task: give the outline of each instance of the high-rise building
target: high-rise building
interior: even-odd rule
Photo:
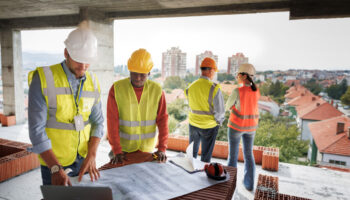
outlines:
[[[228,63],[227,74],[230,74],[235,75],[235,74],[238,70],[238,68],[241,64],[246,63],[248,63],[248,57],[245,57],[243,53],[236,53],[236,55],[231,55],[233,56],[228,58]]]
[[[182,78],[186,76],[186,53],[181,52],[181,50],[177,47],[172,47],[171,49],[166,52],[162,53],[162,77],[165,78],[169,76],[178,76],[182,77]]]
[[[198,75],[199,73],[201,62],[202,62],[204,58],[209,57],[215,60],[216,63],[218,63],[218,56],[213,54],[211,51],[205,51],[205,52],[196,56],[196,60],[195,75]]]

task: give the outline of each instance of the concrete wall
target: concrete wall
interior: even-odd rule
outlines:
[[[312,136],[308,126],[309,123],[315,122],[315,120],[307,120],[301,119],[301,139],[304,140],[309,140],[311,144],[312,140]]]
[[[105,24],[93,22],[90,22],[90,26],[93,31],[98,39],[98,62],[94,63],[91,67],[91,71],[95,73],[99,80],[101,88],[101,94],[102,106],[106,123],[106,110],[108,94],[110,88],[114,82],[114,32],[113,21],[109,24]]]
[[[25,121],[24,114],[24,94],[22,78],[22,61],[21,38],[21,34],[19,30],[3,29],[1,35],[1,53],[2,71],[3,93],[3,103],[4,107],[3,109],[4,115],[15,115],[17,124],[23,123]]]
[[[329,160],[333,160],[346,162],[346,166],[350,166],[350,156],[344,156],[332,154],[323,154],[323,156],[322,161],[324,162],[328,162],[329,164]]]

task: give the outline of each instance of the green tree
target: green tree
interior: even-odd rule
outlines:
[[[170,115],[168,119],[168,123],[169,131],[170,134],[173,134],[177,128],[177,127],[179,123],[174,117]]]
[[[298,128],[295,124],[291,123],[294,122],[287,118],[277,117],[279,118],[274,118],[271,114],[267,113],[260,116],[259,124],[254,141],[254,145],[260,146],[273,147],[278,147],[280,152],[279,157],[281,162],[295,163],[299,163],[297,159],[298,157],[302,157],[306,155],[308,150],[308,141],[303,141],[298,139],[300,132]]]
[[[326,89],[326,91],[329,97],[334,98],[332,99],[337,99],[339,100],[343,94],[347,91],[347,82],[345,79],[339,84],[332,85]]]
[[[190,74],[186,75],[184,79],[187,84],[191,83],[198,79],[199,77],[199,75],[194,76],[193,74]]]
[[[155,79],[160,77],[161,75],[161,73],[157,73],[153,75],[151,75],[153,80],[154,79]]]
[[[279,81],[277,81],[274,83],[269,80],[268,81],[260,86],[259,89],[261,93],[261,95],[265,96],[269,96],[275,101],[280,104],[284,102],[284,96],[288,88],[288,87]]]
[[[180,122],[185,120],[187,118],[188,112],[188,105],[186,104],[184,99],[178,99],[173,102],[169,104],[167,104],[167,108],[168,114],[172,116],[177,120]]]
[[[186,84],[185,81],[178,76],[170,76],[169,78],[168,76],[164,82],[163,88],[174,89],[181,88],[179,89],[184,89],[186,88]]]
[[[235,80],[235,78],[232,74],[222,73],[217,73],[217,79],[219,82],[230,81]]]
[[[316,80],[312,78],[312,80],[311,78],[308,82],[307,80],[307,83],[303,86],[310,90],[313,94],[318,95],[322,90],[322,86],[319,84],[318,84]]]
[[[347,89],[346,93],[343,95],[342,94],[341,100],[342,104],[350,106],[350,85]]]

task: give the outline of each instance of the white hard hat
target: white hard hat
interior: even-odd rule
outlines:
[[[97,40],[93,33],[89,28],[83,27],[79,27],[70,33],[64,43],[65,43],[66,48],[70,56],[74,61],[87,64],[92,64],[90,63],[94,62],[97,57]]]
[[[256,72],[256,71],[253,65],[248,63],[243,63],[245,64],[241,64],[239,67],[237,74],[242,73],[246,73],[251,76],[254,76]]]

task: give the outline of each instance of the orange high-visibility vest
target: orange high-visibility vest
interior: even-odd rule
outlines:
[[[250,86],[245,86],[238,88],[238,89],[240,101],[240,110],[238,110],[235,106],[235,105],[231,108],[231,112],[230,117],[228,123],[228,127],[229,127],[236,130],[244,132],[249,132],[256,131],[258,124],[259,117],[258,102],[260,95],[259,89],[256,90],[258,91],[252,91]]]

